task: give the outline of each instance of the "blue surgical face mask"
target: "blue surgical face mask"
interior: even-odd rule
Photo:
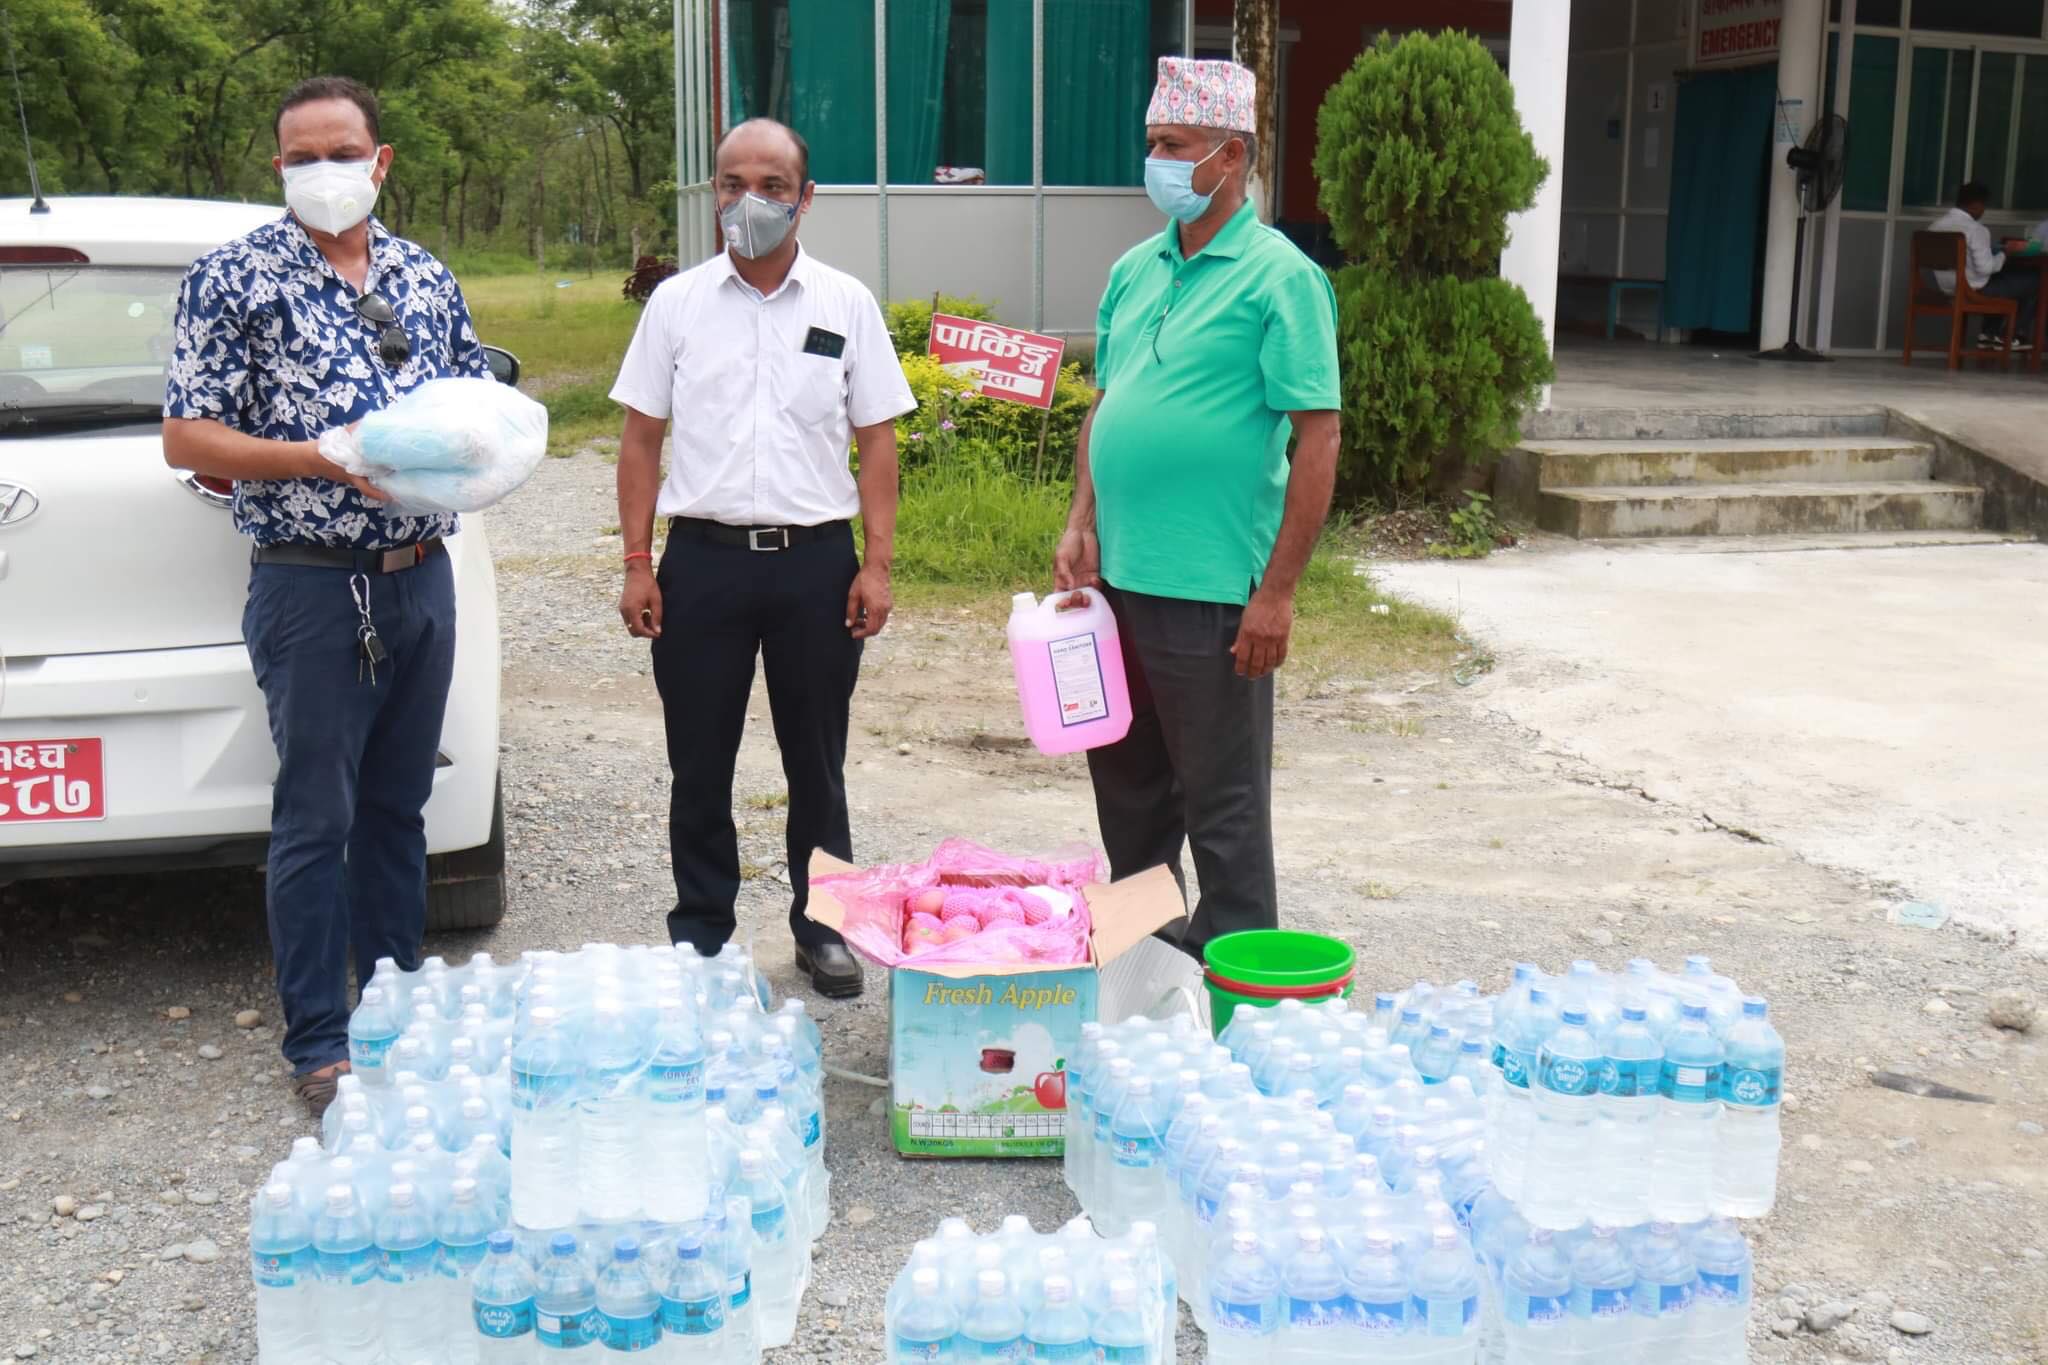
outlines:
[[[1195,222],[1208,210],[1214,193],[1202,194],[1192,188],[1192,177],[1195,169],[1219,153],[1225,144],[1220,144],[1210,154],[1194,162],[1148,156],[1145,165],[1145,185],[1149,198],[1161,212],[1183,224]]]

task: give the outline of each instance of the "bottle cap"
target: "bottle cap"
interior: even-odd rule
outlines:
[[[1020,592],[1013,595],[1012,602],[1013,614],[1033,610],[1037,605],[1037,599],[1034,593],[1027,592]]]
[[[1636,1004],[1622,1006],[1621,1015],[1623,1019],[1632,1022],[1643,1022],[1647,1016],[1647,1011],[1642,1005]]]
[[[388,1192],[389,1202],[394,1207],[402,1208],[411,1206],[415,1199],[415,1187],[409,1180],[401,1180],[392,1184]]]
[[[1128,1278],[1118,1278],[1109,1283],[1109,1300],[1112,1307],[1120,1309],[1127,1309],[1135,1306],[1137,1298],[1137,1286],[1135,1281]]]
[[[465,1176],[457,1178],[451,1183],[450,1190],[452,1198],[457,1202],[468,1202],[474,1198],[477,1190],[477,1182],[474,1178]]]
[[[1072,1281],[1065,1274],[1053,1274],[1046,1277],[1043,1283],[1044,1298],[1047,1303],[1062,1304],[1069,1302],[1072,1296]]]
[[[1743,999],[1743,1013],[1745,1017],[1754,1018],[1766,1018],[1768,1011],[1768,1004],[1762,997],[1750,996]]]
[[[922,1296],[931,1296],[937,1293],[940,1287],[940,1278],[936,1269],[922,1268],[913,1272],[912,1283],[914,1292]]]
[[[614,1257],[616,1261],[628,1263],[637,1261],[641,1249],[637,1239],[630,1237],[619,1237],[614,1245]]]
[[[578,1241],[572,1233],[558,1232],[550,1239],[549,1246],[550,1254],[558,1257],[576,1255],[578,1250]]]
[[[1707,1012],[1706,1006],[1702,1004],[1689,1003],[1682,1005],[1682,1014],[1685,1019],[1692,1020],[1705,1020]]]
[[[1007,1278],[1001,1269],[983,1269],[977,1275],[978,1294],[985,1299],[1000,1298],[1005,1294],[1007,1287]]]
[[[1532,1003],[1539,1004],[1548,1003],[1550,999],[1549,992],[1540,987],[1531,987],[1530,992],[1530,999]]]
[[[515,1244],[514,1234],[509,1229],[501,1229],[490,1233],[487,1244],[489,1252],[502,1256],[512,1251]]]
[[[676,1253],[679,1259],[688,1260],[700,1259],[703,1252],[703,1242],[698,1236],[690,1235],[679,1239],[676,1245]]]
[[[293,1190],[289,1183],[282,1181],[275,1181],[266,1185],[262,1192],[265,1201],[270,1207],[281,1209],[289,1206],[293,1198]]]
[[[1586,1013],[1579,1009],[1568,1009],[1562,1012],[1561,1021],[1564,1025],[1577,1026],[1584,1026],[1587,1019]]]

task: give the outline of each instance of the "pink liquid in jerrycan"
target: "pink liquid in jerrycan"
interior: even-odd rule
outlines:
[[[1028,592],[1015,595],[1007,633],[1027,733],[1036,747],[1047,755],[1073,753],[1116,742],[1126,735],[1133,719],[1117,624],[1108,602],[1098,590],[1082,590],[1076,593],[1055,593],[1041,602]]]

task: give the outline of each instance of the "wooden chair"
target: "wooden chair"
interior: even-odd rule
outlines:
[[[1920,316],[1935,315],[1949,319],[1948,369],[1958,369],[1965,350],[1963,343],[1965,318],[1971,315],[2004,317],[2005,323],[2005,345],[1997,350],[1975,350],[1979,359],[1995,359],[2002,367],[2011,356],[2018,315],[2018,301],[1988,297],[1969,285],[1966,274],[1967,239],[1959,232],[1914,231],[1910,245],[1911,294],[1904,337],[1903,364],[1912,364],[1915,327]],[[1936,269],[1953,271],[1957,289],[1952,295],[1941,290],[1932,274]]]

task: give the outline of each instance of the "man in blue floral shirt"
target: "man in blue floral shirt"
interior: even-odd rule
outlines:
[[[275,126],[288,215],[198,259],[183,284],[165,404],[164,446],[171,466],[235,482],[234,522],[255,544],[244,632],[279,757],[268,865],[268,917],[294,1088],[317,1114],[333,1099],[336,1075],[348,1069],[349,955],[364,980],[380,957],[417,969],[424,929],[426,888],[424,820],[454,661],[456,599],[443,538],[458,529],[455,516],[405,517],[386,512],[378,489],[325,460],[316,445],[323,432],[353,424],[429,378],[489,374],[459,287],[441,262],[368,216],[394,153],[379,142],[377,100],[354,80],[323,76],[299,83],[282,99]]]

